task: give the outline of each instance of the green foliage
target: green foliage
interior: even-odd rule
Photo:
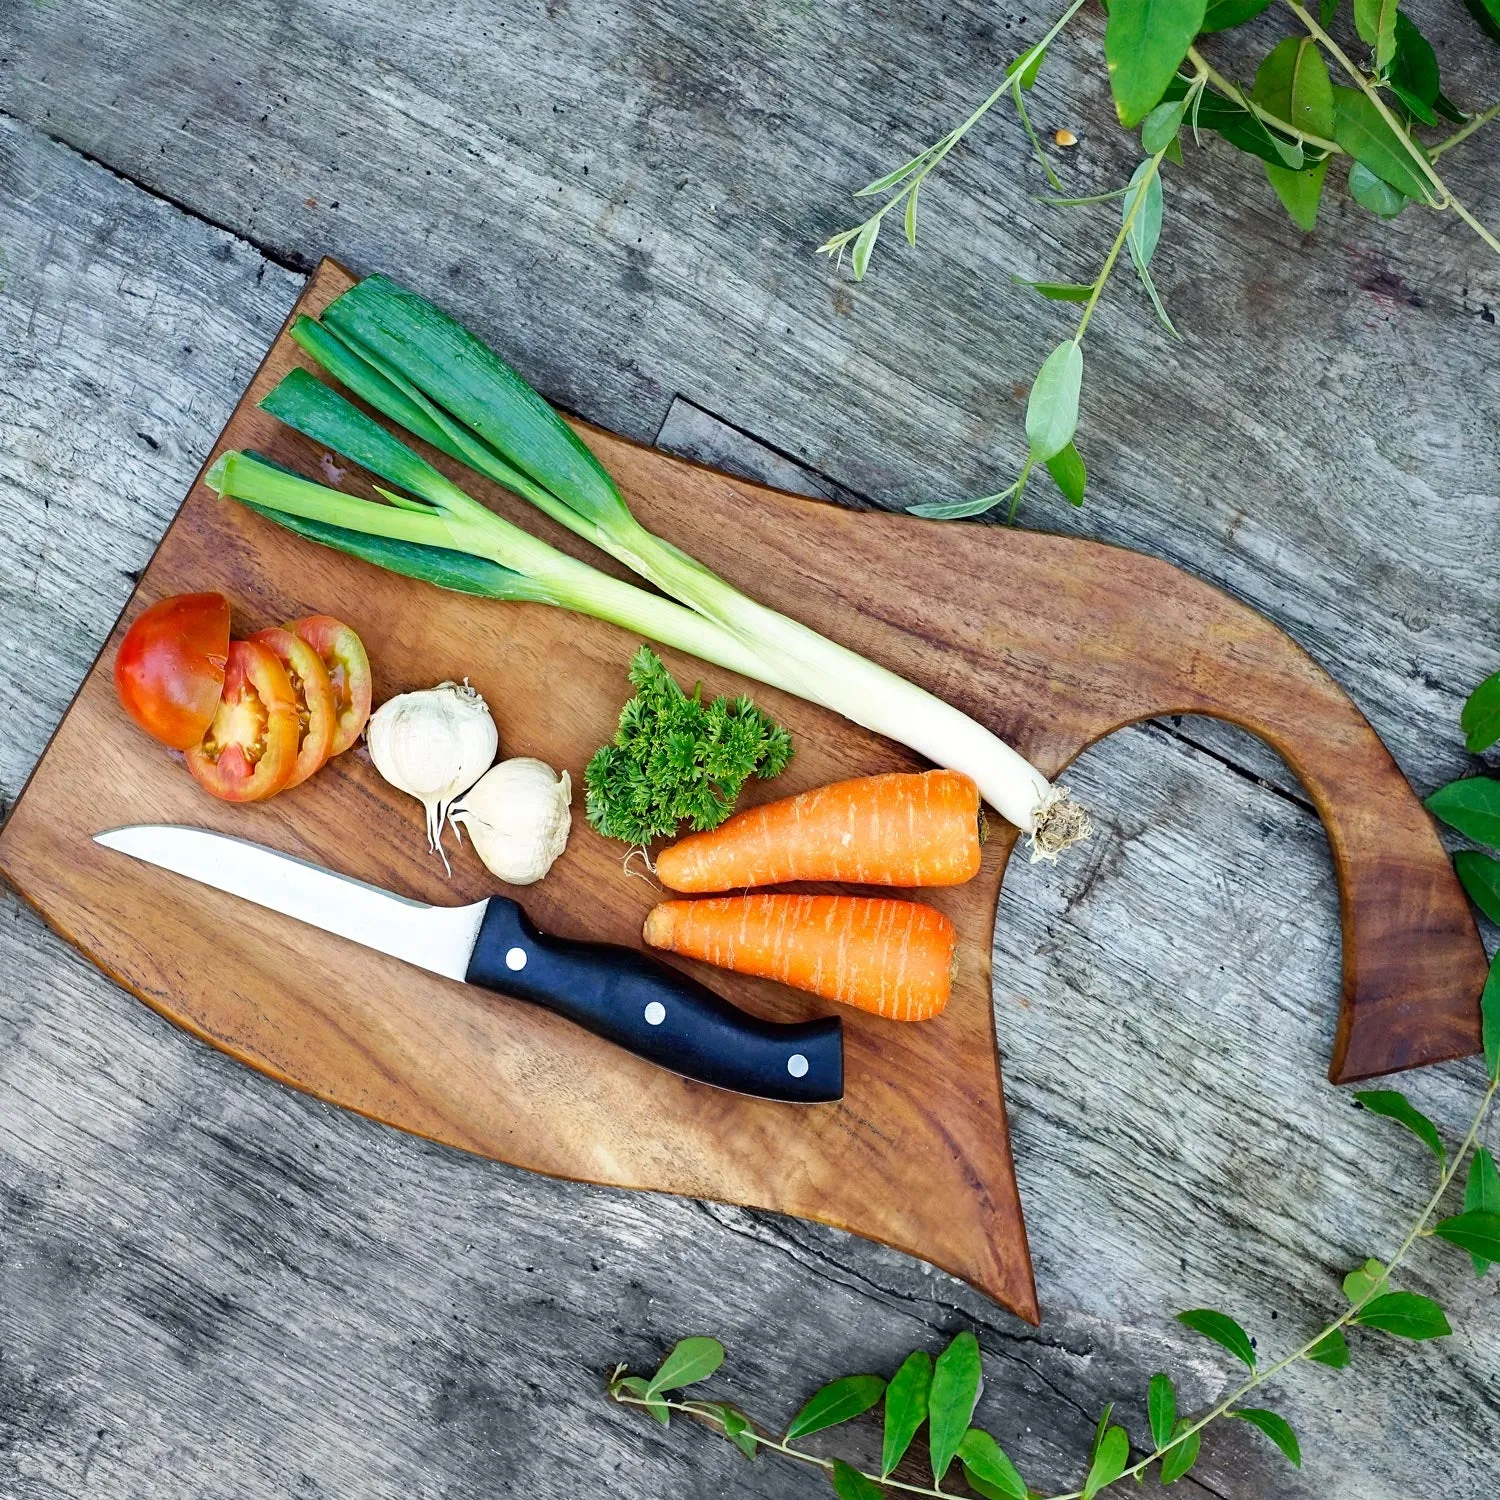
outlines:
[[[1431,794],[1423,803],[1436,817],[1475,841],[1493,847],[1500,848],[1500,780],[1487,777],[1468,777],[1450,783]]]
[[[793,754],[790,734],[743,697],[731,701],[721,696],[705,704],[700,687],[690,696],[684,693],[654,652],[642,645],[631,662],[629,678],[637,694],[623,706],[615,739],[592,756],[585,773],[588,822],[603,835],[641,846],[673,833],[684,820],[697,830],[714,828],[730,814],[747,778],[773,778],[783,770]]]
[[[1403,1125],[1425,1143],[1442,1164],[1446,1164],[1446,1148],[1436,1127],[1430,1119],[1415,1108],[1403,1094],[1394,1090],[1355,1091],[1353,1097],[1366,1109],[1372,1113],[1395,1121]]]
[[[1083,1491],[1084,1500],[1092,1500],[1101,1490],[1121,1477],[1129,1460],[1129,1438],[1123,1427],[1108,1426],[1097,1443]]]
[[[1175,1445],[1162,1457],[1160,1477],[1163,1486],[1173,1484],[1189,1472],[1198,1458],[1202,1437],[1201,1429],[1193,1432],[1185,1437],[1183,1435],[1192,1424],[1185,1418],[1178,1421],[1174,1430]]]
[[[1158,1373],[1152,1377],[1148,1391],[1148,1414],[1153,1440],[1158,1449],[1165,1449],[1171,1440],[1177,1421],[1177,1403],[1174,1385],[1169,1376],[1164,1373]]]
[[[1440,70],[1434,49],[1404,11],[1397,11],[1394,30],[1394,53],[1388,73],[1388,85],[1410,113],[1429,127],[1437,125],[1441,94]]]
[[[1285,39],[1272,49],[1257,71],[1252,97],[1256,103],[1300,130],[1326,139],[1332,134],[1334,119],[1332,84],[1320,48],[1311,37]],[[1310,166],[1291,168],[1280,161],[1264,163],[1265,174],[1291,217],[1305,232],[1314,229],[1329,163],[1326,157]]]
[[[1491,921],[1500,923],[1500,861],[1476,851],[1464,850],[1454,855],[1454,867],[1469,897]]]
[[[940,1484],[958,1450],[967,1430],[977,1402],[981,1377],[981,1359],[977,1340],[971,1332],[965,1331],[956,1336],[936,1360],[930,1389],[928,1422],[931,1468],[935,1484]]]
[[[1500,952],[1491,963],[1481,997],[1482,1049],[1490,1079],[1500,1079]]]
[[[1334,1328],[1309,1349],[1306,1358],[1313,1362],[1335,1369],[1345,1369],[1352,1361],[1346,1338],[1341,1328]]]
[[[1483,31],[1494,41],[1500,42],[1500,0],[1464,0],[1465,6]]]
[[[1342,1289],[1347,1300],[1352,1304],[1358,1304],[1366,1299],[1386,1281],[1387,1268],[1372,1256],[1366,1260],[1362,1266],[1348,1273],[1343,1279]]]
[[[1481,1147],[1474,1154],[1466,1184],[1464,1207],[1466,1212],[1481,1212],[1493,1215],[1500,1214],[1500,1175],[1493,1157],[1487,1148]],[[1471,1258],[1476,1276],[1483,1277],[1493,1261],[1482,1254],[1471,1251]]]
[[[786,1438],[790,1441],[851,1420],[869,1410],[879,1402],[886,1389],[885,1379],[873,1375],[859,1374],[840,1378],[823,1386],[804,1404],[787,1429]]]
[[[1380,178],[1410,198],[1420,200],[1426,196],[1426,182],[1411,152],[1386,121],[1366,94],[1358,90],[1334,86],[1334,139],[1342,149]]]
[[[927,1419],[934,1361],[926,1351],[918,1350],[911,1353],[891,1378],[885,1392],[881,1477],[888,1476],[897,1467],[921,1426]]]
[[[725,1352],[719,1340],[709,1337],[694,1337],[681,1340],[667,1354],[649,1383],[648,1394],[654,1396],[698,1382],[713,1374],[722,1364]]]
[[[1071,441],[1076,428],[1083,367],[1082,349],[1075,340],[1068,340],[1056,347],[1038,371],[1029,396],[1025,427],[1032,455],[1038,462],[1044,462],[1059,453]]]
[[[835,1491],[840,1500],[883,1500],[882,1491],[876,1483],[841,1459],[835,1459],[830,1477]]]
[[[1500,1259],[1500,1212],[1480,1209],[1467,1210],[1463,1213],[1446,1219],[1433,1226],[1433,1233],[1464,1250],[1468,1251],[1475,1260],[1490,1263]]]
[[[1111,86],[1121,124],[1128,129],[1140,124],[1159,102],[1202,25],[1205,15],[1205,0],[1111,0],[1106,34],[1105,51]]]
[[[971,1427],[965,1434],[957,1449],[957,1456],[963,1467],[968,1484],[987,1500],[1027,1500],[1028,1490],[1019,1472],[991,1435],[981,1429]]]
[[[1450,1335],[1452,1330],[1441,1307],[1431,1299],[1419,1294],[1405,1291],[1385,1292],[1371,1299],[1354,1316],[1353,1320],[1363,1326],[1377,1329],[1408,1340],[1425,1340]]]
[[[1374,50],[1374,64],[1377,72],[1383,72],[1395,54],[1395,36],[1397,0],[1354,0],[1354,16],[1356,29],[1360,38]]]
[[[1245,1421],[1256,1427],[1268,1436],[1295,1467],[1300,1468],[1302,1463],[1299,1443],[1294,1431],[1284,1418],[1269,1410],[1252,1408],[1240,1408],[1228,1414]]]
[[[1467,699],[1460,717],[1460,724],[1465,734],[1466,747],[1472,753],[1481,753],[1500,742],[1500,672],[1496,672],[1482,682]]]
[[[1240,25],[1260,14],[1268,8],[1273,0],[1208,0],[1200,32],[1206,34],[1227,30]]]
[[[1237,1321],[1225,1314],[1211,1309],[1193,1309],[1177,1314],[1177,1320],[1185,1326],[1219,1344],[1252,1370],[1256,1367],[1257,1356],[1249,1335]]]
[[[1060,452],[1046,460],[1046,466],[1051,477],[1071,504],[1080,507],[1083,503],[1087,479],[1084,462],[1073,443],[1069,442]]]
[[[1361,162],[1352,162],[1349,169],[1348,185],[1351,196],[1364,208],[1382,218],[1392,219],[1400,215],[1413,200],[1380,178]]]

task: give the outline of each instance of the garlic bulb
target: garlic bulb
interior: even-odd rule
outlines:
[[[504,761],[490,769],[449,812],[450,820],[467,828],[477,853],[488,869],[501,880],[512,885],[529,885],[541,879],[564,850],[571,829],[571,781],[566,770],[559,777],[544,761],[521,756]]]
[[[498,747],[498,732],[484,699],[466,681],[461,685],[450,680],[433,688],[402,694],[385,702],[370,719],[365,732],[372,761],[387,782],[424,803],[429,847],[440,853],[447,870],[448,860],[441,847],[441,832],[451,802],[480,778],[493,761]]]

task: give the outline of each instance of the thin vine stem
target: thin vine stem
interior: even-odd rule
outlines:
[[[1173,1437],[1172,1441],[1122,1471],[1112,1484],[1143,1474],[1152,1464],[1230,1412],[1248,1395],[1306,1356],[1318,1345],[1355,1320],[1366,1305],[1387,1288],[1388,1279],[1420,1237],[1432,1234],[1428,1224],[1471,1152],[1500,1088],[1500,1072],[1490,1081],[1463,1142],[1441,1172],[1437,1186],[1412,1227],[1368,1287],[1343,1314],[1277,1362],[1256,1371],[1216,1405]],[[713,1425],[728,1435],[721,1404],[671,1400],[664,1396],[640,1397],[631,1395],[617,1384],[622,1365],[611,1379],[608,1394],[617,1404],[677,1411]],[[795,1448],[783,1441],[765,1436],[749,1426],[741,1436],[795,1461],[832,1471],[835,1461]],[[950,1491],[859,1470],[865,1479],[886,1489],[936,1500],[952,1500]],[[1049,1496],[1045,1500],[1083,1500],[1084,1489],[1076,1489]]]
[[[1429,159],[1435,159],[1449,149],[1459,144],[1485,125],[1500,115],[1500,101],[1471,116],[1462,126],[1428,149]]]
[[[1439,196],[1430,205],[1439,210],[1450,208],[1499,256],[1500,242],[1467,208],[1451,191],[1434,169],[1426,152],[1415,142],[1380,97],[1378,90],[1367,76],[1353,64],[1337,43],[1308,11],[1296,0],[1284,0],[1289,8],[1299,19],[1312,37],[1323,46],[1367,96]]]

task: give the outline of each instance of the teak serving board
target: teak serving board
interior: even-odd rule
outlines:
[[[199,477],[0,835],[0,870],[57,930],[160,1013],[266,1074],[393,1125],[526,1168],[575,1179],[719,1199],[817,1219],[899,1247],[959,1275],[1032,1322],[1039,1314],[1007,1136],[989,984],[992,920],[1014,831],[996,821],[977,880],[924,898],[947,911],[960,929],[959,970],[950,1007],[933,1023],[905,1026],[845,1013],[847,1094],[840,1104],[801,1108],[732,1097],[659,1071],[540,1010],[458,986],[97,847],[93,832],[132,822],[183,822],[241,835],[432,902],[472,901],[496,888],[468,848],[457,852],[451,881],[425,849],[420,805],[391,791],[357,748],[297,790],[262,806],[232,807],[201,795],[179,761],[133,729],[114,701],[110,669],[122,630],[149,602],[178,591],[220,589],[232,600],[236,634],[315,610],[339,613],[363,635],[375,667],[376,697],[467,675],[495,709],[504,755],[538,755],[581,780],[588,754],[613,731],[634,637],[558,610],[449,595],[314,547],[206,491]],[[1343,901],[1343,996],[1331,1077],[1344,1082],[1476,1051],[1484,953],[1434,828],[1384,747],[1345,694],[1286,635],[1250,609],[1166,563],[1102,544],[1011,529],[952,526],[848,511],[771,491],[581,427],[643,521],[757,596],[932,689],[1000,732],[1053,777],[1094,740],[1131,721],[1173,713],[1215,714],[1259,733],[1296,769],[1328,828]],[[517,894],[539,925],[561,935],[636,944],[654,890],[622,869],[623,848],[595,836],[576,809],[572,842],[545,882]],[[762,799],[841,777],[913,765],[903,749],[758,684],[754,696],[794,730],[797,759]],[[283,330],[214,448],[254,447],[307,473],[338,474],[327,456],[256,409],[255,402],[302,356]],[[771,984],[703,971],[719,991],[760,1014],[799,1019],[827,1007]],[[463,482],[502,511],[581,556],[588,550],[532,510],[469,474]],[[296,309],[315,314],[349,283],[344,270],[325,261]],[[751,685],[666,651],[678,679],[732,692]]]

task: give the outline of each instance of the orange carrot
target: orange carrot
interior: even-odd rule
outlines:
[[[894,773],[840,782],[737,814],[715,830],[690,835],[660,852],[655,873],[670,890],[699,893],[811,880],[897,886],[944,886],[964,883],[980,868],[980,799],[976,783],[966,775],[946,769],[919,774]]]
[[[947,1005],[957,933],[949,917],[929,906],[894,899],[850,896],[750,895],[660,903],[648,915],[643,933],[647,944],[738,972],[772,979],[898,1021],[921,1021],[935,1016]]]

